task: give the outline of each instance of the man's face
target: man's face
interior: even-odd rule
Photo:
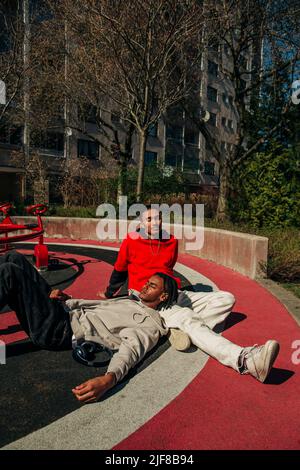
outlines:
[[[150,235],[154,236],[159,234],[162,225],[162,221],[160,213],[155,209],[149,209],[142,214],[142,223],[145,227],[145,231]]]
[[[149,303],[153,302],[153,303],[157,302],[157,304],[163,301],[167,298],[167,294],[164,291],[164,282],[162,278],[156,275],[154,275],[150,277],[150,278],[141,290],[140,295],[140,299],[144,301]]]

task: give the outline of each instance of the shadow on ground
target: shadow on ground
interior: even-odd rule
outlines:
[[[270,385],[280,385],[289,380],[295,373],[295,372],[286,369],[272,368],[272,369],[269,374],[269,375],[264,383]]]
[[[105,373],[106,368],[96,368],[83,366],[74,361],[70,350],[57,352],[41,350],[28,340],[7,346],[7,364],[0,367],[0,392],[1,396],[0,407],[1,424],[0,447],[14,441],[59,419],[77,409],[81,406],[73,396],[71,389],[91,378]],[[152,350],[138,366],[132,370],[125,380],[112,390],[109,395],[116,393],[125,386],[134,375],[144,369],[150,364],[170,346],[165,336],[160,341],[154,350]]]
[[[217,333],[221,333],[231,328],[242,321],[246,319],[248,317],[244,314],[239,312],[231,312],[224,322],[220,324],[215,326],[214,331]]]

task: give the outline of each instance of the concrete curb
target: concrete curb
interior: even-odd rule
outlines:
[[[233,232],[225,230],[202,227],[196,227],[186,224],[182,225],[176,224],[164,227],[176,236],[179,242],[179,253],[185,253],[214,262],[239,272],[244,275],[254,279],[263,275],[261,266],[267,264],[268,252],[268,238],[245,233]],[[77,240],[89,240],[100,241],[98,235],[103,230],[106,235],[107,228],[99,230],[99,226],[101,219],[91,218],[53,217],[43,217],[45,232],[45,236],[49,238],[63,238]],[[127,233],[127,227],[133,221],[105,219],[101,220],[105,223],[105,227],[114,226],[113,234],[113,238],[108,241],[115,243],[120,243]],[[36,217],[15,217],[14,220],[20,223],[36,222]],[[181,233],[180,237],[176,234]]]

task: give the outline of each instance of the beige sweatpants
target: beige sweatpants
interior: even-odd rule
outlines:
[[[209,292],[211,293],[201,292],[180,291],[177,303],[171,308],[159,311],[168,328],[177,328],[187,333],[193,344],[212,357],[213,357],[223,364],[232,368],[238,371],[238,359],[243,348],[231,342],[213,331],[213,328],[224,321],[229,314],[235,302],[235,298],[231,293],[223,291]]]

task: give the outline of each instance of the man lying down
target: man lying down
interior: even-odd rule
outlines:
[[[101,396],[124,378],[130,369],[136,365],[157,343],[160,337],[169,333],[165,323],[170,308],[176,301],[178,294],[176,280],[163,273],[155,273],[148,281],[137,296],[133,295],[127,297],[100,301],[96,300],[76,300],[59,290],[53,290],[26,258],[18,252],[10,252],[0,257],[0,309],[7,305],[15,311],[22,327],[33,343],[44,349],[53,350],[63,350],[72,346],[72,336],[75,335],[76,341],[93,341],[115,351],[109,363],[106,374],[89,380],[71,390],[79,402],[90,403],[99,400]],[[192,330],[190,335],[193,343],[211,356],[242,374],[250,374],[261,382],[265,381],[279,352],[279,344],[273,340],[268,340],[265,345],[241,348],[209,329],[197,314],[195,314],[194,330],[196,331],[195,340]]]

